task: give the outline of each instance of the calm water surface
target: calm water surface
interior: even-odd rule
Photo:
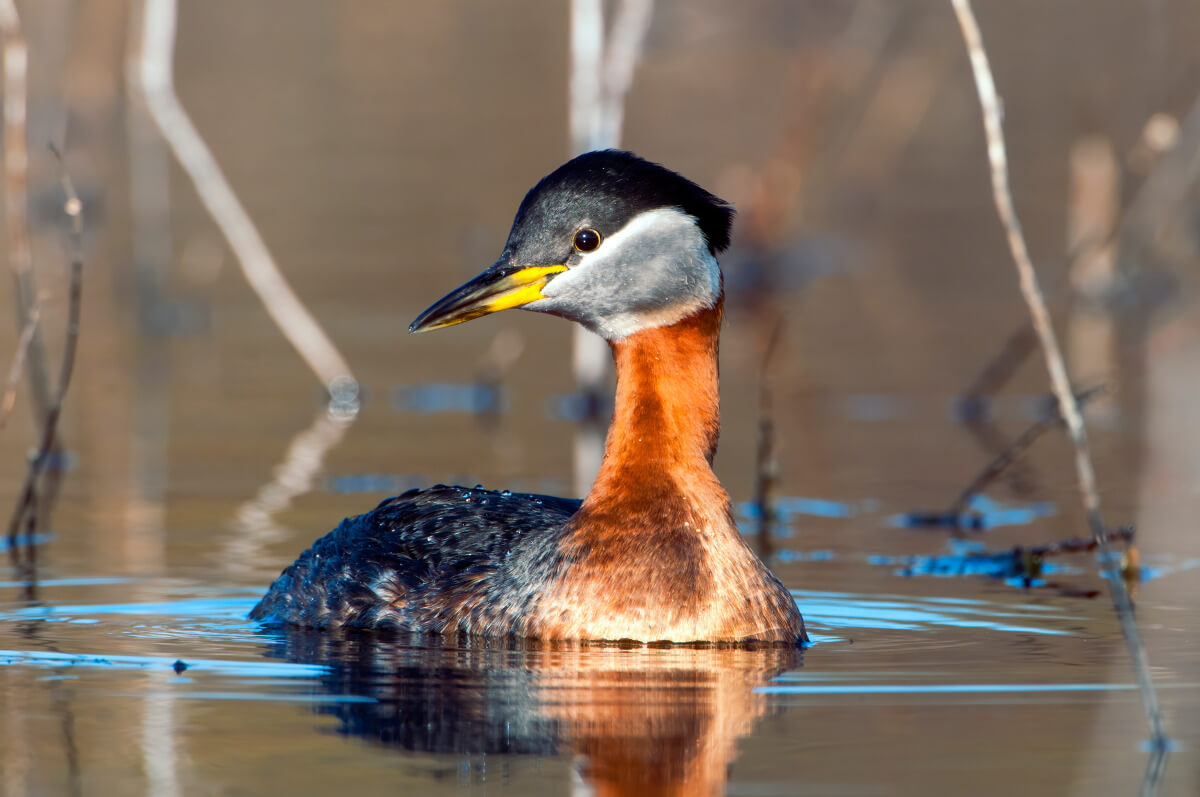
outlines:
[[[197,572],[190,578],[63,577],[48,569],[35,604],[20,600],[20,585],[5,583],[0,671],[5,697],[5,778],[9,790],[42,793],[264,793],[286,787],[305,794],[340,788],[350,777],[361,794],[412,788],[418,793],[563,793],[588,787],[605,794],[742,794],[958,792],[1136,792],[1146,762],[1140,704],[1116,627],[1104,602],[1045,599],[968,582],[947,590],[858,566],[829,579],[863,586],[864,592],[795,590],[816,642],[808,650],[713,650],[464,646],[268,629],[244,619],[259,591]],[[1163,698],[1184,749],[1172,756],[1163,793],[1188,793],[1200,697],[1194,674],[1196,609],[1144,598],[1141,605]],[[783,568],[790,582],[823,580],[820,569]]]
[[[276,573],[336,521],[405,488],[442,481],[573,495],[571,342],[563,322],[514,312],[415,339],[403,331],[421,308],[493,260],[522,192],[565,156],[566,12],[540,3],[441,3],[412,8],[278,1],[183,3],[177,68],[181,95],[300,295],[346,354],[364,388],[362,412],[350,423],[326,417],[317,384],[265,316],[181,174],[148,142],[129,150],[139,119],[119,89],[126,5],[45,3],[30,11],[31,51],[56,53],[37,68],[30,117],[54,136],[68,118],[68,157],[90,207],[84,335],[64,426],[69,470],[39,548],[37,590],[0,566],[0,788],[7,794],[732,794],[1137,794],[1150,765],[1140,697],[1094,555],[1054,557],[1028,590],[989,555],[1084,534],[1068,449],[1054,433],[971,507],[986,529],[954,542],[945,531],[904,528],[904,513],[944,509],[988,458],[1044,412],[1045,374],[1035,357],[1018,366],[979,426],[964,425],[960,396],[1025,318],[990,205],[975,101],[950,11],[852,13],[857,6],[763,2],[732,20],[722,4],[661,2],[627,115],[626,143],[740,202],[739,248],[725,259],[731,308],[722,347],[723,438],[716,470],[739,505],[753,497],[761,351],[773,317],[787,319],[770,370],[780,473],[772,563],[802,607],[815,643],[803,652],[454,644],[282,631],[244,617]],[[1090,410],[1096,457],[1109,522],[1137,524],[1143,577],[1137,609],[1174,745],[1157,793],[1200,794],[1200,436],[1194,389],[1200,364],[1200,281],[1194,240],[1182,234],[1156,268],[1171,301],[1130,317],[1056,306],[1079,379],[1117,378],[1121,389]],[[1019,210],[1050,285],[1065,285],[1068,150],[1078,136],[1102,131],[1120,154],[1132,151],[1149,112],[1185,113],[1197,92],[1199,15],[1180,4],[1156,4],[1152,15],[1115,1],[1076,9],[1027,3],[1019,20],[983,14],[1003,86]],[[48,289],[49,347],[57,352],[62,248],[52,167],[35,158],[34,244]],[[0,506],[16,493],[31,435],[25,395],[0,439]],[[773,222],[751,212],[755,172],[797,194]],[[14,350],[14,325],[0,323],[0,353]]]

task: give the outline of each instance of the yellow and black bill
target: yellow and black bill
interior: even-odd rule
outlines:
[[[568,269],[565,265],[536,266],[514,266],[497,264],[445,296],[419,315],[408,328],[410,333],[422,332],[458,324],[492,313],[525,305],[543,298],[541,289],[557,274]]]

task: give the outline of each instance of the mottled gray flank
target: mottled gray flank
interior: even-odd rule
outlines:
[[[567,521],[578,508],[580,501],[543,496],[439,485],[385,500],[373,511],[348,519],[317,541],[281,574],[249,616],[253,619],[275,620],[308,627],[352,627],[437,633],[519,633],[531,604],[546,581],[558,575],[564,563],[557,547]]]

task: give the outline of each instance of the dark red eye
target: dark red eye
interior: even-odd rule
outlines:
[[[590,252],[596,249],[600,245],[601,239],[600,235],[596,230],[589,228],[585,228],[576,232],[573,241],[574,248],[580,252]]]

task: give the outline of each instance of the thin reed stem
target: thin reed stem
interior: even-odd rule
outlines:
[[[38,526],[38,483],[49,462],[51,453],[55,450],[56,438],[64,400],[71,381],[76,357],[81,315],[83,259],[82,251],[83,207],[58,150],[52,144],[50,149],[59,164],[61,184],[66,198],[64,209],[71,221],[70,235],[70,275],[67,324],[58,384],[43,423],[38,449],[27,469],[26,476],[7,529],[10,550],[16,557],[17,541],[23,520],[26,527],[27,568],[32,571],[36,558],[33,536]]]
[[[773,534],[777,518],[775,494],[779,470],[776,449],[776,431],[774,417],[773,396],[770,376],[772,363],[782,335],[783,319],[777,316],[771,325],[760,362],[758,439],[755,461],[755,484],[753,501],[758,518],[758,535],[759,555],[765,559],[773,554]]]
[[[1113,556],[1102,516],[1095,475],[1082,418],[1015,209],[1009,184],[1007,156],[1002,124],[1001,105],[979,28],[969,0],[951,0],[965,41],[982,110],[994,200],[1018,273],[1021,291],[1029,308],[1032,321],[1042,347],[1051,383],[1075,450],[1075,462],[1081,495],[1093,536],[1101,552],[1115,607],[1135,666],[1154,747],[1165,750],[1167,741],[1146,652],[1136,620],[1128,590]]]
[[[23,360],[28,370],[30,398],[35,428],[44,424],[50,393],[43,345],[38,324],[30,325],[30,319],[39,313],[39,300],[28,230],[28,187],[27,109],[28,51],[15,1],[0,0],[0,37],[3,43],[3,170],[5,229],[9,266],[14,279],[17,325],[23,331],[31,329]]]
[[[1037,421],[988,463],[982,471],[965,487],[946,513],[949,518],[961,515],[967,508],[973,496],[982,492],[997,478],[1003,473],[1049,429],[1063,422],[1061,413],[1056,412],[1049,417]],[[1080,405],[1108,391],[1108,384],[1101,384],[1080,392],[1075,396]]]
[[[326,387],[334,401],[345,401],[350,393],[357,400],[358,384],[342,355],[290,286],[267,246],[178,97],[173,84],[173,54],[176,35],[177,9],[176,0],[145,0],[139,77],[147,109],[181,166],[191,179],[200,199],[234,252],[245,277],[282,333]]]
[[[569,84],[569,122],[571,155],[620,146],[625,100],[643,51],[646,36],[653,14],[654,0],[619,0],[611,28],[606,37],[604,21],[604,0],[572,0],[570,15],[571,70]],[[599,469],[604,450],[604,420],[591,410],[602,405],[601,397],[609,368],[609,351],[604,341],[579,326],[573,330],[572,370],[577,388],[590,412],[580,422],[575,437],[573,486],[578,495],[586,494]]]
[[[37,328],[40,318],[40,305],[35,305],[30,311],[21,334],[5,385],[3,393],[0,397],[0,429],[4,428],[15,404],[16,393],[25,359]]]

